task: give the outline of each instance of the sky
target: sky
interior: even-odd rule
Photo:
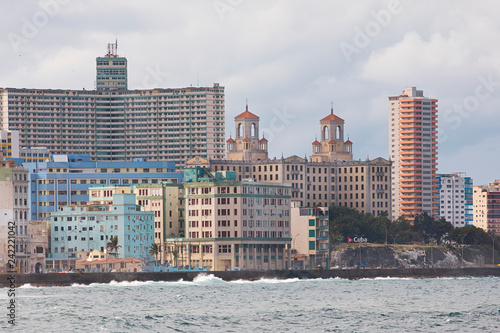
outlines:
[[[13,1],[0,0],[0,87],[63,89],[95,89],[95,58],[107,54],[107,44],[118,40],[118,54],[128,59],[129,89],[174,88],[193,86],[212,86],[215,81],[226,88],[226,136],[235,134],[234,117],[244,111],[248,101],[249,110],[260,117],[260,130],[269,141],[269,157],[311,156],[313,140],[320,135],[319,120],[328,115],[332,106],[335,114],[345,120],[345,133],[353,143],[354,159],[388,158],[388,96],[396,96],[408,85],[424,91],[424,96],[438,99],[438,173],[464,172],[473,179],[475,185],[487,184],[500,177],[500,114],[497,110],[500,103],[500,26],[498,1],[422,1],[242,0],[85,1],[73,0]]]

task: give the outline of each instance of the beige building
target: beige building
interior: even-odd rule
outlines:
[[[29,273],[43,273],[47,271],[46,263],[46,259],[49,249],[49,221],[45,220],[37,220],[33,221],[28,221],[28,252],[30,253],[29,260]]]
[[[0,238],[0,266],[5,273],[8,261],[9,250],[15,250],[15,261],[18,273],[24,273],[29,272],[29,246],[28,225],[29,195],[28,187],[29,183],[28,178],[28,170],[24,168],[20,165],[16,165],[13,160],[5,161],[0,153]],[[14,249],[8,245],[14,245],[10,240],[9,242],[13,230],[15,234],[15,246]]]
[[[233,172],[208,173],[202,168],[185,169],[186,239],[167,239],[168,252],[171,258],[166,257],[172,266],[196,265],[200,267],[208,266],[213,270],[229,270],[237,268],[246,270],[277,269],[286,269],[290,242],[290,185],[262,183],[249,180],[237,181]]]
[[[383,158],[361,161],[352,160],[352,143],[349,141],[343,142],[344,121],[332,113],[320,121],[321,129],[324,134],[322,138],[323,146],[328,148],[318,150],[311,156],[310,160],[295,155],[285,158],[250,159],[251,155],[245,155],[244,151],[235,146],[226,159],[206,159],[198,157],[187,161],[187,166],[204,166],[213,172],[224,171],[231,171],[236,172],[236,180],[252,179],[257,182],[279,183],[288,183],[292,185],[291,194],[292,200],[300,200],[300,206],[322,206],[337,205],[353,208],[363,213],[370,213],[377,216],[386,213],[390,218],[391,208],[391,169],[391,162]],[[243,120],[252,119],[255,126],[255,133],[258,133],[258,117],[251,118],[248,116],[241,118],[236,117],[236,132]],[[336,143],[333,147],[328,144],[331,138],[336,138]],[[229,148],[233,143],[230,138],[227,143]]]
[[[236,127],[236,139],[231,138],[227,140],[227,160],[243,161],[268,160],[267,139],[263,138],[259,140],[259,126],[260,118],[252,113],[248,111],[248,104],[244,112],[234,118]]]
[[[328,207],[300,207],[299,201],[292,201],[291,216],[291,233],[292,237],[291,256],[292,263],[291,266],[294,269],[316,269],[318,266],[324,269],[329,269],[329,212]]]
[[[86,251],[78,252],[78,257],[84,260],[79,260],[75,261],[74,269],[86,272],[101,272],[105,271],[118,272],[142,272],[143,262],[140,258],[119,258],[107,257],[106,253],[95,250],[93,251]]]
[[[477,227],[481,228],[487,232],[491,232],[500,235],[500,181],[498,179],[488,185],[478,186],[473,186],[473,225]]]
[[[330,115],[320,120],[321,130],[321,141],[319,142],[315,140],[312,145],[312,155],[310,158],[310,162],[335,162],[339,160],[353,160],[352,143],[350,140],[344,141],[344,125],[345,121],[341,118],[333,114],[333,109],[332,107]]]

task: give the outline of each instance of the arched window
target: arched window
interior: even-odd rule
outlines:
[[[239,122],[237,129],[237,134],[238,138],[244,137],[243,136],[243,125],[240,123]]]
[[[250,136],[253,138],[257,137],[256,136],[256,127],[255,123],[252,123],[251,125],[250,132]]]
[[[324,126],[323,131],[323,141],[327,140],[329,139],[328,126]]]

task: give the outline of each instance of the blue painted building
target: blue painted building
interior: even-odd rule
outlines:
[[[174,183],[182,183],[183,172],[175,172],[175,163],[155,161],[149,162],[142,159],[137,159],[131,162],[121,161],[103,161],[91,162],[89,154],[72,154],[68,155],[52,155],[52,162],[43,162],[23,163],[23,166],[29,170],[30,174],[29,188],[30,192],[30,220],[50,219],[50,213],[57,211],[60,206],[82,204],[89,200],[88,190],[89,186],[98,184],[105,185],[157,184],[163,181],[168,181]]]
[[[119,249],[109,258],[139,258],[146,261],[152,259],[149,253],[149,249],[154,242],[154,212],[141,211],[141,206],[137,205],[135,194],[114,194],[112,204],[101,204],[90,202],[84,205],[73,205],[60,207],[57,212],[53,212],[50,217],[51,241],[51,260],[62,262],[52,267],[60,268],[69,262],[77,259],[77,252],[97,250],[103,252],[107,249],[107,245],[113,237],[117,236]]]

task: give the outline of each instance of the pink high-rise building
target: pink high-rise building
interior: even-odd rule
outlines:
[[[438,152],[437,147],[437,99],[424,97],[422,90],[418,90],[414,87],[406,87],[399,96],[389,96],[389,154],[392,161],[392,218],[397,219],[400,215],[411,220],[413,216],[424,212],[435,215],[438,206],[438,197],[436,180]]]

